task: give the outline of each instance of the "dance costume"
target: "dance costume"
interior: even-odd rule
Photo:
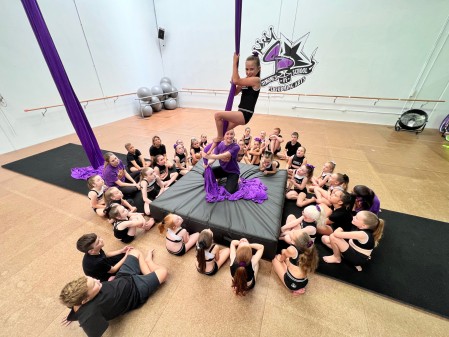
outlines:
[[[298,249],[296,248],[297,247],[292,245],[290,246],[296,250],[296,256],[294,257],[289,257],[289,260],[291,264],[298,266],[299,262],[299,254],[300,256]]]
[[[176,167],[176,170],[179,174],[181,170],[186,169],[186,156],[183,152],[183,154],[177,154],[176,153],[175,158],[178,157],[179,159],[179,164],[183,167],[181,168]]]
[[[206,262],[206,266],[208,262],[212,262],[213,260],[214,264],[213,269],[209,272],[205,272],[202,274],[209,276],[211,276],[215,275],[218,271],[218,265],[216,261],[215,260],[215,254],[211,253],[211,252],[215,246],[215,244],[213,244],[209,250],[204,252],[205,254]],[[198,272],[200,272],[201,274],[201,272],[197,267]]]
[[[252,136],[244,136],[243,139],[244,145],[247,146],[249,145],[251,140]]]
[[[284,283],[289,290],[296,291],[306,287],[308,283],[308,279],[306,278],[297,278],[293,276],[289,270],[288,268],[286,272],[284,275]]]
[[[292,159],[291,166],[290,165],[289,169],[294,169],[293,165],[294,166],[300,167],[302,164],[305,158],[306,157],[299,157],[295,154]]]
[[[251,262],[250,260],[249,264],[244,266],[246,273],[246,280],[248,282],[246,283],[251,282],[247,289],[249,290],[255,287],[255,277],[253,267]],[[235,259],[233,263],[230,267],[231,276],[234,278],[235,274],[237,270],[240,266],[236,259]]]
[[[253,115],[255,106],[260,92],[260,88],[256,90],[255,90],[251,87],[243,86],[241,89],[241,99],[240,103],[238,107],[239,109],[243,114],[244,119],[246,124],[249,122]]]
[[[155,200],[158,195],[160,191],[160,187],[157,183],[156,179],[151,182],[148,182],[148,180],[144,178],[140,183],[141,189],[142,187],[142,186],[141,182],[144,181],[147,183],[147,195],[150,200]]]
[[[116,220],[113,225],[114,235],[115,237],[125,243],[129,243],[133,241],[134,240],[134,236],[132,236],[128,235],[128,229],[130,228],[119,229],[118,227],[122,222],[129,221],[129,219],[124,219],[126,220]]]
[[[306,176],[302,176],[298,175],[296,170],[295,169],[294,178],[295,182],[298,184],[302,184],[303,180],[305,177]],[[295,186],[294,189],[298,194],[302,192],[306,193],[307,191],[307,189],[306,188],[300,189]]]
[[[303,229],[309,227],[313,227],[315,230],[315,234],[309,234],[310,238],[314,241],[315,241],[316,235],[316,229],[317,225],[315,221],[309,222],[303,220],[301,224],[301,228]]]
[[[103,199],[104,193],[107,188],[106,184],[105,186],[104,184],[101,188],[100,192],[99,192],[94,189],[92,189],[88,192],[92,191],[95,192],[97,196],[96,195],[97,202],[99,202]],[[93,211],[96,212],[96,208],[92,207]],[[91,199],[88,194],[88,197],[91,201]]]
[[[177,243],[181,242],[182,244],[181,248],[177,252],[173,252],[167,249],[167,251],[171,254],[178,256],[181,256],[185,254],[186,253],[186,249],[185,244],[183,241],[182,237],[178,236],[178,232],[179,233],[184,229],[180,227],[176,233],[174,232],[169,228],[167,231],[166,241],[167,240],[171,242]],[[167,236],[170,236],[174,239],[172,239]]]

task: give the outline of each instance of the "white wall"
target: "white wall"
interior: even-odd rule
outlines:
[[[79,99],[81,100],[134,92],[141,86],[150,86],[159,81],[163,74],[161,64],[153,6],[152,1],[142,0],[121,1],[117,0],[62,0],[58,1],[40,0],[39,5],[72,85]],[[2,20],[0,20],[0,44],[2,48],[0,55],[0,93],[8,104],[6,107],[1,106],[0,153],[7,152],[75,132],[63,107],[48,110],[44,118],[40,111],[24,112],[23,110],[47,105],[60,104],[61,100],[20,1],[2,1]],[[136,96],[126,96],[120,98],[114,103],[110,100],[89,103],[85,111],[92,127],[125,118],[137,113]],[[92,54],[91,59],[86,38]]]
[[[313,0],[244,0],[243,5],[241,55],[248,55],[257,38],[271,25],[289,39],[295,40],[310,32],[304,51],[309,56],[317,48],[316,59],[319,63],[303,84],[289,93],[323,94],[386,97],[429,99],[449,99],[447,61],[449,57],[448,26],[449,2],[445,0],[406,0],[386,1],[351,0],[341,1]],[[150,87],[167,75],[178,88],[214,88],[228,90],[234,46],[234,1],[170,0],[154,0],[155,14],[152,0],[40,0],[39,4],[77,96],[80,100],[131,92],[142,86]],[[44,118],[39,111],[24,113],[24,109],[61,103],[60,98],[20,2],[16,1],[2,1],[2,19],[0,23],[0,93],[9,105],[0,107],[0,154],[74,132],[63,108],[49,109]],[[310,97],[295,98],[279,95],[268,97],[262,95],[257,106],[257,113],[355,121],[393,125],[404,109],[421,107],[421,103],[409,104],[402,102],[350,100]],[[86,112],[92,127],[130,116],[137,112],[135,96],[118,99],[116,103],[111,100],[89,103]],[[180,106],[224,109],[227,95],[215,95],[180,93]],[[449,112],[449,103],[437,105],[429,104],[423,107],[430,115],[429,127],[436,127]],[[157,36],[157,26],[167,29],[161,58]],[[267,77],[273,70],[272,65],[262,64],[262,75]]]
[[[304,51],[308,56],[317,48],[316,59],[319,63],[303,84],[289,93],[327,94],[336,95],[406,98],[414,91],[418,77],[425,78],[424,90],[417,90],[414,99],[438,99],[449,80],[449,69],[446,65],[449,43],[445,43],[449,33],[448,25],[443,31],[440,40],[441,53],[434,49],[437,38],[447,22],[449,11],[449,1],[386,1],[352,0],[348,1],[303,0],[266,1],[246,0],[243,4],[241,55],[248,56],[255,41],[270,25],[293,41],[310,32]],[[206,88],[229,89],[232,54],[234,50],[234,12],[233,1],[209,2],[194,0],[183,2],[172,0],[155,0],[159,25],[167,29],[167,38],[163,52],[166,72],[180,88]],[[258,113],[264,113],[338,120],[358,121],[381,124],[393,124],[406,106],[403,102],[381,101],[345,100],[339,99],[334,103],[333,98],[295,98],[278,96],[269,100],[263,97],[259,101],[256,108]],[[227,95],[186,94],[180,94],[180,105],[224,109]],[[448,104],[440,104],[432,114],[428,126],[435,128],[449,111]],[[427,60],[433,57],[437,59],[432,68],[421,73]],[[262,77],[273,72],[272,65],[262,64]],[[429,104],[423,108],[430,114],[435,104]],[[292,109],[293,105],[315,109]],[[412,107],[419,108],[422,103],[416,103]],[[241,62],[241,74],[243,74],[243,62]],[[364,114],[357,110],[368,110]],[[334,110],[315,110],[321,108]]]

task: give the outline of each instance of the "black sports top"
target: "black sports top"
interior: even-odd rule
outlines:
[[[303,220],[301,224],[301,228],[312,227],[316,229],[317,225],[316,222],[312,221],[313,222],[308,222]],[[309,234],[310,238],[314,241],[316,237],[316,233],[312,235]]]
[[[293,264],[297,266],[298,266],[299,260],[299,254],[300,256],[298,249],[294,246],[292,246],[296,251],[297,252],[296,257],[290,257],[289,259],[291,264]]]
[[[241,95],[241,100],[239,106],[238,105],[239,110],[243,110],[248,112],[253,113],[259,95],[260,89],[258,90],[254,90],[251,86],[249,87],[244,86],[241,90],[242,96]]]
[[[292,161],[291,165],[293,166],[293,165],[297,166],[301,166],[303,162],[305,157],[299,157],[295,154],[292,159]]]
[[[247,282],[253,280],[254,276],[254,272],[251,261],[249,264],[245,266],[246,273],[247,277]],[[235,274],[237,269],[239,268],[239,264],[235,259],[233,263],[230,268],[232,278]]]
[[[368,237],[368,241],[364,244],[360,243],[359,240],[355,239],[352,240],[355,246],[359,247],[363,249],[370,250],[374,249],[375,245],[375,242],[372,230],[365,229],[361,230],[366,233]]]
[[[161,165],[155,164],[155,167],[158,167],[160,172],[160,175],[163,175],[166,171],[167,167],[166,169],[166,165]]]

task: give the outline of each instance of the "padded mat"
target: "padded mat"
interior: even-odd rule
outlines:
[[[264,259],[272,259],[275,255],[279,233],[281,225],[285,186],[287,175],[286,170],[281,170],[273,176],[265,176],[253,165],[240,164],[241,178],[259,178],[268,189],[268,199],[261,204],[246,200],[230,201],[224,201],[216,203],[209,203],[205,200],[204,181],[203,175],[204,169],[200,162],[192,170],[165,192],[157,199],[151,203],[151,215],[160,221],[167,213],[175,213],[184,218],[184,226],[191,232],[200,231],[206,228],[212,228],[214,232],[214,238],[215,242],[228,245],[230,240],[245,237],[251,242],[257,242],[265,245]]]

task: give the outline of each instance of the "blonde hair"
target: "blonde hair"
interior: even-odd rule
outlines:
[[[299,253],[299,267],[306,273],[313,273],[316,269],[318,265],[319,260],[317,251],[315,246],[312,240],[309,235],[305,232],[301,232],[295,240],[294,244],[297,249]]]
[[[312,219],[316,222],[317,226],[321,226],[325,225],[327,219],[325,213],[324,208],[321,207],[317,205],[316,206],[310,205],[305,208],[303,212],[305,216]]]
[[[361,215],[362,215],[364,219],[363,223],[371,230],[373,231],[373,235],[375,243],[375,246],[377,246],[379,242],[383,235],[383,232],[385,223],[383,219],[379,219],[377,215],[369,211],[361,211],[357,213]]]
[[[69,308],[73,308],[75,306],[80,306],[82,303],[88,296],[87,278],[84,276],[72,281],[65,285],[60,294],[59,298],[62,304],[63,304]]]

